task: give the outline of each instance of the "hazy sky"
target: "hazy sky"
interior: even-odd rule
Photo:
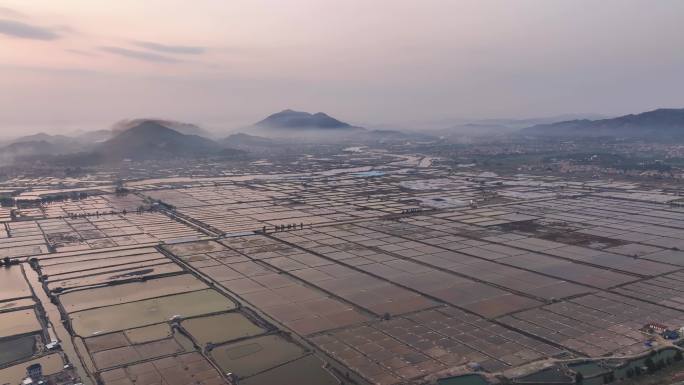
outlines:
[[[20,130],[47,131],[105,128],[120,119],[136,117],[164,117],[203,124],[212,128],[231,128],[285,108],[325,112],[357,124],[435,121],[451,118],[533,117],[585,112],[612,114],[641,111],[659,107],[684,107],[684,0],[414,0],[0,0],[0,134],[14,134]]]

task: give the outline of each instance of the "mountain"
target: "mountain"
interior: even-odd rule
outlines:
[[[155,121],[147,120],[120,133],[96,147],[95,152],[107,160],[113,161],[125,159],[139,160],[176,158],[185,157],[201,157],[220,153],[222,148],[219,144],[211,140],[195,135],[184,135]]]
[[[116,162],[127,159],[134,160],[158,160],[180,158],[214,157],[224,159],[243,159],[246,155],[245,151],[226,146],[201,136],[181,133],[161,123],[167,123],[175,127],[180,127],[193,133],[199,128],[193,125],[178,122],[159,120],[136,120],[137,124],[130,125],[131,121],[126,121],[126,125],[120,123],[114,130],[101,130],[82,132],[75,132],[74,136],[52,135],[41,133],[14,139],[0,145],[0,165],[7,165],[19,162],[39,162],[71,166],[87,166],[109,162]]]
[[[211,137],[210,133],[204,129],[196,125],[172,120],[156,119],[132,119],[128,120],[124,120],[117,122],[112,128],[113,133],[119,133],[148,122],[157,124],[174,130],[182,134],[189,135],[194,135],[206,137]]]
[[[451,138],[459,138],[463,136],[469,136],[473,137],[497,135],[508,135],[529,127],[537,125],[548,124],[569,120],[584,119],[602,119],[607,117],[602,115],[590,113],[585,113],[581,114],[567,114],[552,116],[516,119],[508,118],[468,119],[442,119],[430,121],[411,123],[415,127],[421,127],[421,132]]]
[[[36,140],[32,141],[27,141],[15,142],[2,148],[2,152],[7,151],[12,153],[21,154],[31,154],[46,153],[51,154],[59,152],[59,146],[44,140]]]
[[[60,144],[54,144],[44,140],[28,140],[26,141],[19,141],[0,147],[0,165],[7,165],[33,157],[44,156],[53,156],[70,153],[75,150],[72,148],[68,148]]]
[[[659,140],[684,139],[684,109],[658,109],[638,114],[633,114],[607,119],[592,120],[586,119],[565,121],[556,123],[537,125],[523,129],[521,133],[527,135],[540,136],[575,137],[580,136],[591,137],[606,136],[628,138],[645,138]]]
[[[92,142],[84,139],[63,135],[52,135],[44,133],[35,134],[19,137],[0,144],[0,164],[5,165],[28,161],[32,159],[45,159],[85,151],[92,148]]]
[[[23,157],[46,154],[53,155],[59,153],[59,152],[56,146],[46,141],[37,140],[39,141],[31,141],[15,142],[0,148],[0,165],[5,165],[12,164],[14,161]]]
[[[224,139],[224,143],[239,143],[239,147],[258,147],[273,146],[264,141],[265,138],[290,147],[302,144],[334,144],[338,145],[384,143],[390,142],[399,143],[414,141],[435,140],[433,136],[423,134],[409,133],[393,130],[373,130],[352,125],[334,118],[324,113],[320,112],[314,114],[287,109],[271,115],[246,129],[247,134],[240,134]]]
[[[52,135],[44,133],[39,133],[15,138],[6,142],[6,144],[37,142],[45,142],[55,146],[56,152],[66,153],[76,151],[81,151],[86,147],[98,142],[101,142],[112,137],[114,133],[110,130],[97,130],[93,131],[78,131],[65,135]]]
[[[68,136],[62,135],[52,135],[41,132],[41,133],[34,134],[21,137],[15,138],[9,141],[9,144],[27,142],[46,142],[51,144],[60,145],[66,145],[70,144],[74,142],[74,138]]]
[[[15,138],[3,144],[0,148],[0,152],[4,153],[5,156],[10,155],[34,155],[42,153],[49,154],[64,154],[76,151],[83,147],[83,143],[76,139],[68,136],[60,135],[52,135],[44,133],[39,133],[26,136]]]
[[[324,113],[320,112],[313,114],[306,112],[296,111],[288,109],[271,115],[257,123],[253,126],[269,129],[284,129],[327,130],[341,130],[359,128],[338,120]]]

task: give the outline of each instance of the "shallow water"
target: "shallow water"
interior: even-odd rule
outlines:
[[[60,263],[52,265],[41,265],[41,272],[49,276],[53,276],[59,274],[71,273],[75,271],[85,271],[91,269],[99,269],[112,266],[119,266],[132,263],[137,263],[147,261],[165,259],[165,257],[158,253],[149,253],[132,256],[112,257],[99,256],[95,259],[86,260],[60,264]]]
[[[216,369],[197,352],[193,352],[128,366],[126,371],[116,369],[102,373],[102,379],[105,385],[117,385],[134,383],[139,385],[166,384],[179,385],[226,384]],[[273,385],[281,385],[277,383]]]
[[[230,310],[236,307],[234,303],[224,296],[214,290],[203,290],[195,292],[181,294],[88,310],[72,313],[70,316],[74,333],[83,337],[103,333],[149,325],[166,321],[177,315],[183,317],[187,317]]]
[[[34,353],[36,341],[35,337],[31,335],[32,336],[25,336],[14,339],[0,341],[0,366],[15,361],[31,357]]]
[[[33,309],[28,309],[26,310],[22,310],[3,313],[0,313],[0,338],[2,338],[22,334],[38,332],[42,330],[42,328]]]
[[[95,260],[99,259],[104,260],[121,257],[155,253],[159,254],[157,250],[151,247],[143,247],[141,248],[104,251],[83,250],[72,252],[61,252],[39,257],[41,267],[56,265],[61,265],[67,263],[82,261]]]
[[[122,365],[127,365],[136,362],[165,356],[181,354],[187,351],[174,339],[169,337],[169,339],[159,340],[137,345],[130,345],[118,348],[103,351],[93,354],[93,359],[96,365],[100,369],[104,369]]]
[[[132,344],[139,344],[171,337],[173,334],[169,325],[165,323],[160,324],[152,325],[140,328],[126,330],[124,333],[125,335]]]
[[[100,274],[105,274],[109,273],[113,274],[119,271],[131,270],[143,267],[158,265],[165,262],[168,263],[172,262],[168,258],[162,257],[162,258],[141,262],[135,262],[117,266],[113,266],[91,269],[84,271],[76,271],[49,276],[48,281],[64,280],[78,278],[84,276],[88,276]]]
[[[246,379],[240,382],[240,384],[249,385],[295,384],[300,385],[336,385],[340,383],[332,374],[323,368],[323,362],[313,355],[309,355],[298,360]]]
[[[0,311],[8,311],[13,309],[17,309],[27,307],[32,307],[36,304],[34,300],[30,298],[23,298],[25,299],[13,300],[15,301],[4,302],[0,303]]]
[[[29,297],[31,296],[30,288],[23,274],[21,266],[17,265],[7,267],[0,267],[0,300],[6,300],[18,298]]]
[[[206,284],[189,274],[166,277],[139,282],[135,282],[108,286],[83,290],[75,291],[60,295],[59,299],[65,310],[69,313],[92,308],[120,304],[173,294],[198,290],[206,288]]]
[[[133,277],[141,278],[141,277],[178,272],[182,270],[179,266],[171,262],[163,264],[156,264],[165,260],[156,260],[152,262],[155,266],[144,267],[113,272],[89,276],[80,277],[57,281],[48,282],[48,289],[53,290],[59,286],[65,289],[86,286],[97,285]],[[128,268],[128,266],[124,266],[123,268]]]
[[[225,247],[219,243],[212,241],[202,241],[200,242],[196,242],[179,244],[171,245],[164,245],[163,247],[175,255],[180,257],[197,254],[225,250]]]
[[[258,337],[235,343],[221,346],[214,348],[211,352],[211,356],[218,365],[227,373],[234,373],[241,377],[247,377],[300,357],[304,354],[303,348],[298,345],[288,341],[277,335],[267,335],[269,336]]]
[[[230,341],[246,337],[254,336],[263,333],[265,330],[258,326],[241,314],[237,313],[228,313],[199,318],[195,318],[183,321],[181,325],[185,330],[193,336],[200,346],[204,346],[210,342],[216,344]]]

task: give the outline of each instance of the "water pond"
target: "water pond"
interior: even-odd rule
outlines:
[[[228,313],[184,320],[182,323],[182,327],[193,336],[200,346],[204,346],[208,343],[212,343],[216,344],[230,341],[246,337],[254,336],[265,332],[264,329],[255,324],[243,315],[239,313]]]
[[[71,323],[75,334],[83,337],[120,330],[129,329],[164,322],[175,316],[188,317],[231,310],[236,307],[235,303],[214,290],[201,290],[195,292],[180,294],[111,306],[81,311],[70,314]]]
[[[244,378],[296,359],[304,355],[305,351],[301,346],[289,341],[278,335],[268,335],[217,347],[211,351],[211,356],[224,372],[230,372]]]

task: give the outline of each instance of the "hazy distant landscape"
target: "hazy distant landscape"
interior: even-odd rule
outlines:
[[[0,385],[684,385],[684,53],[682,49],[684,2],[633,0],[373,0],[94,1],[0,0]]]
[[[287,109],[273,114],[249,126],[230,130],[226,133],[213,132],[191,123],[156,119],[140,119],[122,120],[109,128],[83,132],[72,136],[41,133],[6,140],[0,148],[4,170],[11,174],[17,167],[51,165],[44,170],[46,176],[60,168],[88,167],[112,169],[131,162],[191,159],[210,159],[229,162],[255,160],[264,156],[268,158],[301,151],[302,147],[333,146],[339,150],[345,147],[368,146],[418,148],[434,155],[448,155],[444,160],[453,163],[470,159],[497,169],[511,171],[534,168],[548,171],[557,170],[561,162],[565,171],[591,165],[610,173],[615,168],[625,173],[651,172],[660,177],[679,179],[682,174],[684,136],[684,109],[661,109],[611,118],[558,121],[539,119],[516,121],[500,120],[470,123],[437,130],[379,130],[355,126],[321,112],[311,113]],[[471,148],[462,148],[467,143]]]

